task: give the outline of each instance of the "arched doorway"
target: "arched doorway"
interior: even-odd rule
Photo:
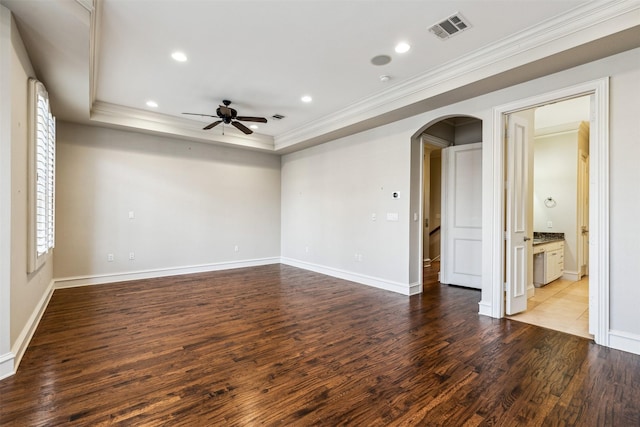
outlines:
[[[412,139],[412,187],[420,190],[412,192],[412,212],[419,212],[419,219],[415,217],[412,232],[411,261],[412,275],[422,284],[423,271],[425,267],[429,268],[433,261],[441,261],[441,267],[449,269],[441,276],[456,281],[452,276],[454,263],[463,270],[469,268],[475,272],[473,280],[478,285],[471,285],[463,280],[457,284],[480,288],[481,212],[481,199],[477,198],[476,208],[470,210],[468,205],[462,213],[472,213],[477,216],[471,220],[477,225],[477,229],[472,231],[478,237],[471,239],[458,233],[471,230],[467,227],[457,227],[456,221],[449,220],[457,209],[455,193],[459,191],[469,191],[469,183],[481,183],[481,148],[483,127],[481,119],[465,115],[449,115],[432,121],[415,133]],[[478,164],[475,171],[466,166],[455,169],[459,161]],[[464,244],[455,243],[454,238],[459,242],[473,242],[464,249]],[[479,176],[472,176],[467,173],[472,172]],[[477,256],[471,255],[474,251],[478,252]],[[480,194],[474,190],[472,194]],[[461,258],[456,262],[455,257]]]

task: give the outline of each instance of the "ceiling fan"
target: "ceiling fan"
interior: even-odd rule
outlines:
[[[236,110],[229,107],[232,101],[226,100],[222,100],[224,105],[220,105],[216,110],[216,115],[212,115],[195,113],[182,113],[189,115],[196,115],[206,117],[212,117],[220,119],[204,127],[203,130],[208,130],[222,123],[226,124],[230,124],[246,134],[253,134],[252,130],[248,128],[243,124],[238,121],[242,121],[266,123],[268,119],[261,117],[238,116]]]

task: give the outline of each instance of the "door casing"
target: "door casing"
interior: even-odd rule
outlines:
[[[500,318],[505,316],[504,295],[504,278],[505,264],[504,249],[505,201],[504,189],[505,169],[504,161],[505,149],[505,118],[508,114],[554,102],[585,95],[593,95],[592,117],[590,133],[589,208],[589,243],[590,263],[589,307],[590,313],[589,332],[594,335],[595,342],[609,347],[609,154],[609,78],[604,78],[520,100],[493,108],[493,145],[491,150],[485,150],[485,164],[490,165],[483,176],[484,186],[483,197],[485,213],[483,223],[483,252],[491,254],[491,261],[483,275],[483,289],[490,291],[489,301],[483,300],[480,305],[480,313]]]

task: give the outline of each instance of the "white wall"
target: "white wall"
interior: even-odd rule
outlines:
[[[105,282],[123,275],[151,271],[153,275],[169,274],[174,269],[213,269],[216,265],[226,267],[265,262],[277,262],[280,254],[280,158],[274,155],[177,140],[133,132],[60,122],[58,126],[56,221],[57,243],[55,265],[55,280],[62,282],[77,278],[71,285],[87,283],[92,279]],[[114,254],[114,262],[108,262],[108,254]],[[135,260],[129,260],[129,252],[135,253]]]
[[[538,135],[535,139],[534,158],[534,186],[533,207],[534,231],[557,233],[564,233],[565,240],[564,263],[564,272],[577,279],[578,273],[578,246],[583,243],[579,237],[578,226],[578,170],[579,148],[588,147],[588,125],[583,125],[579,122],[562,131]],[[555,202],[549,206],[544,201],[550,196]]]
[[[492,124],[494,107],[611,75],[610,98],[611,193],[610,208],[611,236],[611,327],[640,338],[640,322],[634,305],[640,298],[640,286],[636,285],[637,261],[640,257],[640,239],[631,236],[640,236],[640,190],[637,184],[640,178],[637,162],[640,157],[640,146],[637,142],[640,129],[637,113],[640,109],[640,48],[572,69],[422,114],[411,118],[286,156],[283,160],[283,256],[330,268],[340,269],[370,277],[388,279],[409,285],[408,278],[417,276],[419,253],[419,241],[404,233],[420,233],[420,227],[393,227],[397,224],[383,222],[373,223],[368,219],[371,212],[383,213],[392,210],[401,212],[401,221],[409,222],[415,193],[420,190],[420,176],[408,172],[416,163],[411,156],[420,151],[413,149],[419,142],[415,139],[412,146],[411,136],[443,117],[454,115],[470,115],[484,120],[483,135],[483,182],[491,183],[498,166],[492,163],[495,138]],[[403,197],[396,206],[389,201],[387,192],[376,194],[379,188],[410,189],[413,197]],[[491,303],[493,280],[501,280],[483,270],[482,304]],[[483,204],[483,217],[493,217],[493,194]],[[500,225],[484,230],[485,239],[501,233]],[[354,262],[354,252],[367,250],[362,262]],[[483,259],[483,266],[491,265],[492,259]],[[405,242],[410,245],[410,254],[406,253]],[[305,245],[310,247],[309,254],[304,251]],[[408,264],[411,271],[407,274],[405,269]]]
[[[578,172],[578,128],[572,131],[539,136],[535,137],[534,157],[534,232],[558,232],[565,234],[564,268],[567,273],[578,274],[577,258]],[[545,201],[550,196],[556,203],[546,207]]]
[[[611,74],[610,131],[610,236],[611,324],[612,329],[640,336],[640,316],[638,310],[638,301],[640,301],[640,285],[638,281],[638,261],[640,257],[640,187],[640,169],[639,165],[640,153],[640,122],[638,113],[640,109],[640,49],[636,49],[628,54],[616,56],[610,67],[604,69]]]
[[[400,122],[284,156],[282,160],[282,255],[288,263],[335,274],[350,273],[350,279],[405,293],[409,293],[409,195],[409,165],[411,128]],[[398,221],[387,221],[387,213],[398,214]],[[394,191],[400,191],[400,199],[391,198]],[[368,278],[376,278],[373,284]]]
[[[3,272],[0,281],[0,290],[3,302],[0,306],[0,378],[10,373],[16,366],[22,356],[52,289],[52,259],[48,260],[40,269],[28,276],[27,271],[27,206],[28,184],[27,153],[28,131],[27,118],[28,78],[35,74],[16,26],[7,9],[1,6],[2,33],[2,84],[3,102],[1,111],[2,117],[2,175],[3,185],[0,191],[0,205],[2,205],[2,224],[10,223],[10,231],[3,229],[2,245],[10,244],[10,252],[1,251]]]

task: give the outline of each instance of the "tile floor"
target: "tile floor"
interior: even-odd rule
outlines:
[[[507,317],[523,322],[588,338],[594,338],[588,332],[588,276],[584,276],[580,281],[574,282],[562,279],[556,280],[543,287],[535,289],[535,295],[528,299],[528,311]]]

